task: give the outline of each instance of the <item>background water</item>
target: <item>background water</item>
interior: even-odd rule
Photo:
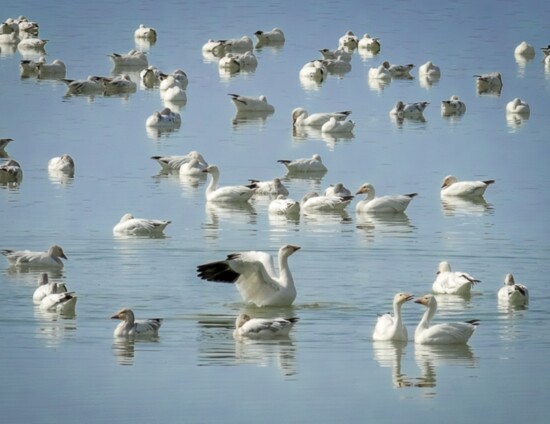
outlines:
[[[136,6],[103,1],[45,2],[23,0],[2,6],[2,19],[24,15],[40,24],[40,37],[47,39],[47,60],[63,59],[69,79],[111,74],[112,64],[106,54],[134,49],[133,31],[142,23],[156,28],[160,39],[148,49],[149,63],[167,72],[182,67],[190,79],[180,130],[159,135],[145,131],[145,118],[163,106],[157,89],[141,89],[128,96],[66,97],[63,82],[19,78],[20,53],[3,47],[0,56],[0,136],[16,139],[5,150],[22,164],[25,175],[19,187],[0,186],[1,248],[42,250],[57,242],[70,257],[62,273],[54,276],[79,294],[75,318],[39,313],[30,301],[39,273],[17,272],[5,266],[0,276],[3,295],[0,301],[0,409],[5,423],[65,423],[91,416],[98,422],[243,422],[442,422],[546,422],[550,335],[546,270],[550,251],[550,234],[546,211],[550,201],[548,159],[550,69],[544,66],[539,48],[548,44],[549,2],[400,1],[342,2],[143,2]],[[268,218],[266,199],[256,200],[249,209],[228,210],[204,205],[205,179],[193,184],[176,176],[158,176],[159,167],[149,156],[186,153],[198,149],[210,163],[220,165],[222,184],[244,183],[248,178],[269,179],[286,174],[277,160],[321,155],[329,170],[322,180],[284,179],[293,199],[340,181],[353,190],[370,180],[381,194],[419,192],[403,218],[356,218],[353,202],[346,215],[302,216],[298,222]],[[377,313],[388,311],[395,291],[407,290],[418,296],[429,291],[440,259],[483,280],[469,300],[439,297],[441,320],[481,319],[481,325],[467,347],[437,348],[373,344],[371,337]],[[289,259],[299,294],[292,309],[256,309],[244,306],[234,286],[203,282],[196,277],[196,266],[235,251],[257,249],[275,253],[284,242],[303,247]],[[283,47],[256,50],[259,64],[255,72],[227,76],[200,49],[209,38],[234,38],[275,27],[283,28],[287,41]],[[370,58],[354,53],[351,73],[331,77],[318,87],[301,83],[297,72],[307,61],[320,57],[319,48],[334,48],[346,30],[381,37],[381,54]],[[292,315],[301,318],[288,341],[236,343],[231,335],[235,315],[245,310],[256,316]],[[299,106],[315,111],[353,110],[354,137],[292,136],[290,111]],[[381,90],[368,85],[367,70],[385,61],[420,65],[430,59],[443,69],[439,83],[422,88],[415,69],[413,80],[395,80]],[[129,343],[112,340],[115,322],[107,319],[122,306],[131,306],[139,317],[164,317],[158,340]],[[441,179],[449,173],[464,179],[496,179],[485,195],[486,203],[443,204],[438,196]],[[111,229],[126,211],[142,217],[172,220],[163,239],[114,239]],[[277,111],[266,119],[233,123],[235,110],[227,94],[266,95]],[[508,271],[530,288],[532,301],[527,309],[501,309],[495,295]],[[393,123],[387,113],[397,101],[429,101],[425,122]],[[76,162],[75,179],[62,182],[48,178],[48,158],[70,153]],[[477,95],[473,74],[500,71],[505,82],[501,95]],[[516,96],[531,103],[531,118],[522,122],[506,121],[505,104]],[[455,93],[467,104],[467,113],[460,119],[441,118],[439,103]],[[518,64],[512,51],[523,39],[537,47],[535,60]],[[411,302],[403,308],[410,335],[424,310]]]

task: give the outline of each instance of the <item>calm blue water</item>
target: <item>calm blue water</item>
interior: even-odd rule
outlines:
[[[184,3],[171,0],[134,6],[103,1],[59,3],[55,6],[24,0],[2,6],[2,19],[24,15],[40,24],[40,38],[48,39],[47,60],[63,59],[71,79],[111,74],[110,52],[124,53],[135,47],[133,32],[142,23],[157,28],[159,41],[148,48],[149,63],[167,72],[183,68],[190,78],[180,130],[160,135],[146,132],[145,118],[164,107],[157,89],[141,89],[128,96],[65,97],[66,85],[53,80],[20,79],[20,52],[0,46],[0,136],[15,139],[5,151],[21,163],[25,176],[19,187],[0,186],[1,248],[42,250],[57,242],[70,258],[57,278],[79,294],[75,318],[39,313],[31,299],[38,272],[17,272],[0,263],[0,376],[0,408],[5,423],[65,423],[91,416],[98,422],[372,422],[453,422],[545,422],[550,331],[546,272],[550,251],[550,230],[545,212],[550,202],[549,144],[550,69],[543,64],[540,47],[548,45],[549,3],[431,1],[423,4],[399,1],[359,3],[279,2]],[[404,217],[357,218],[353,204],[344,215],[301,216],[297,222],[267,216],[267,199],[258,199],[248,208],[229,210],[204,204],[205,181],[180,180],[178,176],[160,176],[151,155],[184,154],[195,149],[220,167],[222,185],[281,177],[295,199],[340,181],[353,191],[366,181],[373,183],[379,195],[418,192]],[[482,279],[470,300],[440,297],[437,320],[481,319],[481,325],[467,347],[438,348],[377,344],[370,340],[377,313],[389,311],[393,294],[404,289],[418,296],[429,292],[439,260]],[[264,250],[274,253],[285,242],[303,247],[289,259],[299,293],[293,308],[259,310],[244,306],[234,286],[203,282],[196,277],[196,266],[240,250]],[[283,47],[256,50],[259,64],[255,72],[230,76],[219,72],[217,64],[201,54],[201,47],[209,38],[235,38],[275,27],[283,28],[287,40]],[[346,30],[378,36],[383,46],[379,55],[365,58],[355,51],[350,72],[341,77],[331,76],[319,86],[303,84],[297,74],[305,62],[320,57],[319,48],[334,48]],[[288,341],[237,343],[230,336],[235,316],[244,310],[255,316],[292,315],[300,318]],[[315,134],[293,137],[290,114],[298,106],[315,111],[353,110],[354,136],[335,138]],[[381,89],[368,83],[368,69],[385,61],[419,66],[430,59],[442,69],[441,80],[427,88],[420,85],[416,68],[412,80],[395,80]],[[164,317],[159,340],[128,342],[113,341],[111,315],[125,305],[133,308],[138,317]],[[462,179],[496,179],[481,203],[445,204],[438,198],[441,179],[451,173]],[[113,238],[112,228],[126,212],[145,218],[171,219],[164,238]],[[227,94],[266,95],[277,111],[265,119],[233,123],[236,112]],[[496,293],[508,271],[529,287],[532,301],[527,309],[511,310],[497,306]],[[285,178],[285,169],[275,160],[308,157],[320,153],[329,170],[321,180]],[[397,100],[430,102],[423,122],[393,123],[388,114]],[[68,152],[76,162],[75,178],[64,182],[49,178],[47,160]],[[477,95],[474,74],[501,71],[504,83],[501,95]],[[457,120],[440,117],[440,102],[455,93],[467,104],[467,113]],[[507,121],[504,106],[516,96],[529,101],[532,115],[523,122]],[[524,39],[538,50],[534,60],[518,64],[512,51]],[[423,310],[411,302],[402,310],[411,336]]]

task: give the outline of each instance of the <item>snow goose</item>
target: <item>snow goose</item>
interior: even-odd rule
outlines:
[[[43,299],[49,294],[56,293],[67,292],[66,286],[64,284],[51,281],[49,282],[48,273],[44,272],[40,274],[38,281],[38,285],[33,294],[33,303],[40,304]]]
[[[352,58],[352,53],[350,53],[350,52],[340,48],[335,50],[327,49],[329,48],[326,48],[319,50],[325,60],[333,60],[339,58],[343,61],[348,62],[350,62]]]
[[[21,182],[23,177],[23,173],[22,169],[20,165],[17,161],[13,159],[9,159],[4,163],[0,165],[0,183],[17,183]]]
[[[137,89],[137,83],[133,82],[128,74],[123,74],[115,77],[111,79],[105,81],[105,93],[108,94],[131,93],[135,92]]]
[[[441,196],[453,196],[468,197],[472,198],[477,197],[482,197],[489,185],[495,183],[495,180],[473,181],[459,181],[454,175],[448,175],[443,180],[440,193]]]
[[[380,197],[375,197],[375,190],[373,185],[369,183],[364,183],[359,189],[356,194],[366,194],[366,199],[359,201],[356,205],[356,213],[404,213],[411,200],[418,194],[417,193],[413,193],[401,195],[388,195]]]
[[[426,306],[427,309],[422,318],[415,331],[414,341],[418,344],[436,345],[443,344],[463,344],[467,343],[479,323],[479,320],[473,320],[466,322],[445,323],[430,325],[431,320],[435,314],[437,309],[437,301],[433,295],[427,294],[413,302]]]
[[[186,91],[179,86],[175,85],[165,90],[161,90],[160,95],[161,99],[167,104],[166,102],[172,102],[175,104],[179,104],[181,105],[187,102],[187,98]]]
[[[208,166],[205,162],[200,160],[197,158],[191,158],[190,160],[182,164],[179,169],[179,173],[180,177],[196,177],[198,178],[205,177],[204,170]]]
[[[352,195],[351,191],[344,186],[343,183],[339,182],[337,184],[331,185],[325,189],[324,194],[326,196],[336,196],[343,197],[352,196]]]
[[[530,44],[524,41],[522,41],[514,50],[514,54],[528,58],[533,58],[535,55],[535,51],[534,47]]]
[[[73,292],[61,291],[59,292],[51,293],[45,296],[41,301],[39,305],[39,309],[43,311],[58,312],[64,314],[74,314],[75,307],[77,300],[77,295]],[[63,290],[64,284],[62,289],[61,287],[60,290]]]
[[[436,273],[436,278],[432,285],[432,292],[438,294],[453,294],[465,296],[470,296],[472,286],[480,282],[480,281],[469,274],[465,272],[452,271],[450,265],[447,261],[443,261],[438,264],[438,269]]]
[[[68,259],[67,258],[62,248],[57,245],[52,245],[47,252],[37,252],[26,250],[20,251],[8,250],[8,249],[0,251],[8,259],[10,266],[29,268],[56,268],[61,269],[64,265],[60,258]]]
[[[146,127],[165,128],[179,128],[181,124],[181,117],[179,113],[173,111],[169,108],[165,108],[160,112],[155,112],[147,118],[146,123]]]
[[[68,89],[67,93],[68,95],[75,94],[82,94],[86,95],[91,94],[98,94],[104,92],[105,88],[105,83],[103,79],[99,79],[93,76],[88,76],[88,78],[84,80],[76,80],[64,79],[60,80],[66,84]]]
[[[282,164],[286,167],[289,172],[294,173],[323,173],[327,172],[327,168],[322,162],[322,160],[319,154],[315,154],[310,158],[305,158],[293,160],[278,160],[277,162]]]
[[[172,74],[165,75],[164,73],[159,75],[160,82],[159,86],[159,90],[162,92],[167,90],[176,86],[182,89],[184,89],[187,87],[188,83],[186,76],[184,78],[185,73],[182,75]]]
[[[517,306],[523,306],[527,304],[529,300],[529,295],[527,287],[523,284],[515,283],[515,279],[511,273],[505,275],[504,285],[498,292],[498,298],[499,302],[506,303],[510,305]]]
[[[458,96],[454,95],[448,100],[443,100],[441,103],[441,112],[443,116],[461,115],[466,112],[466,107],[464,103],[460,101]]]
[[[136,320],[133,311],[129,308],[123,308],[113,315],[110,319],[120,319],[122,322],[118,324],[113,333],[114,337],[146,337],[157,336],[160,327],[161,327],[163,319],[158,318],[141,320]]]
[[[157,32],[154,28],[150,27],[146,27],[144,24],[140,24],[138,28],[135,30],[134,35],[135,38],[142,38],[147,40],[150,42],[156,42],[157,38]]]
[[[351,71],[352,68],[350,63],[344,60],[340,56],[335,59],[324,59],[322,62],[325,67],[329,73],[341,76]]]
[[[517,114],[521,114],[526,115],[530,114],[530,108],[528,104],[523,100],[519,98],[514,98],[513,100],[507,103],[506,108],[506,112],[508,113]]]
[[[274,178],[273,180],[265,181],[261,181],[253,179],[249,179],[250,182],[254,187],[256,189],[255,194],[264,195],[280,195],[287,196],[289,193],[288,189],[286,188],[279,178]]]
[[[25,38],[20,41],[17,46],[18,50],[23,51],[31,50],[43,52],[46,44],[47,44],[48,40],[45,40],[37,38]]]
[[[136,218],[130,213],[126,213],[114,227],[113,230],[113,234],[118,235],[154,236],[162,236],[164,230],[172,221],[154,219]]]
[[[152,156],[151,159],[155,160],[161,167],[161,171],[166,172],[179,171],[182,165],[189,162],[193,159],[197,160],[202,168],[206,168],[208,164],[200,153],[196,151],[192,151],[185,155],[159,156]]]
[[[311,79],[320,82],[324,81],[328,74],[328,71],[322,60],[314,60],[309,62],[308,62],[300,69],[299,74],[299,78]]]
[[[395,64],[391,64],[386,60],[383,65],[389,72],[393,78],[405,78],[410,79],[414,78],[410,75],[410,71],[414,68],[415,64],[399,65]]]
[[[75,167],[74,161],[71,156],[67,154],[63,154],[62,156],[56,157],[51,158],[48,162],[48,171],[60,172],[74,177]]]
[[[315,192],[308,192],[303,198],[299,209],[305,213],[326,212],[342,212],[351,202],[354,196],[322,196]]]
[[[372,37],[368,34],[364,34],[362,38],[359,39],[358,44],[358,48],[361,49],[365,49],[370,51],[374,53],[378,53],[380,50],[381,46],[379,40],[379,38]]]
[[[36,66],[37,72],[37,77],[43,79],[61,79],[65,78],[66,74],[66,67],[65,63],[60,60],[56,59],[49,64],[44,61],[40,61]]]
[[[211,175],[211,179],[206,189],[206,199],[211,202],[244,203],[248,202],[255,192],[255,188],[251,188],[245,185],[239,186],[228,186],[218,187],[218,185],[220,174],[219,168],[215,165],[210,165],[202,171]]]
[[[121,67],[138,68],[145,68],[149,66],[147,56],[145,52],[137,51],[139,50],[132,49],[128,53],[124,54],[113,53],[109,55],[114,64],[115,68]]]
[[[370,79],[379,80],[383,80],[387,81],[391,80],[392,76],[389,70],[382,64],[381,66],[375,67],[370,68],[368,72],[368,78]]]
[[[400,100],[396,104],[390,111],[390,115],[393,115],[399,118],[423,119],[423,113],[429,102],[423,102],[405,103]]]
[[[432,63],[431,61],[428,61],[422,65],[418,68],[419,77],[424,77],[433,79],[440,78],[441,75],[440,68]]]
[[[38,74],[38,68],[39,64],[45,63],[46,59],[42,56],[36,61],[29,59],[24,59],[20,61],[20,76],[24,78],[35,76]]]
[[[476,86],[478,93],[486,93],[495,92],[499,94],[503,86],[502,77],[499,72],[491,72],[493,73],[479,74],[474,75],[476,78]]]
[[[351,111],[333,112],[324,112],[314,113],[309,115],[306,109],[300,107],[296,108],[292,112],[292,119],[294,127],[308,126],[317,127],[321,127],[332,117],[339,121],[344,121],[351,113]]]
[[[258,41],[258,43],[260,46],[272,44],[280,44],[285,42],[285,36],[282,30],[278,28],[274,28],[270,31],[266,31],[258,30],[254,33]]]
[[[357,48],[358,44],[358,37],[351,31],[347,31],[344,35],[339,38],[339,48],[346,48],[350,50]]]
[[[280,317],[274,318],[252,318],[248,315],[243,313],[236,318],[235,325],[235,330],[232,332],[235,339],[240,340],[244,338],[255,339],[270,339],[282,337],[288,337],[289,333],[293,326],[299,319],[295,317],[287,318]]]
[[[229,39],[224,41],[223,44],[225,52],[241,52],[243,53],[247,51],[253,51],[253,41],[249,36],[245,35],[240,38],[236,39]]]
[[[296,290],[293,278],[288,265],[288,257],[301,248],[294,245],[282,245],[279,250],[278,255],[279,275],[275,270],[272,256],[266,252],[256,251],[233,253],[229,254],[225,260],[204,264],[197,267],[198,275],[201,279],[218,282],[235,283],[242,297],[245,302],[254,304],[259,307],[268,306],[290,306],[296,298]]]
[[[285,195],[279,194],[277,198],[271,201],[268,207],[268,211],[270,214],[283,215],[296,215],[300,213],[300,202],[294,200],[286,197]]]
[[[153,66],[148,66],[148,67],[140,71],[140,80],[146,88],[151,88],[160,82],[160,78],[161,72],[157,67]]]
[[[5,34],[0,34],[0,45],[14,46],[13,47],[13,51],[15,51],[15,46],[19,44],[21,40],[19,36],[14,32],[8,34],[4,33]]]
[[[202,47],[202,51],[203,55],[206,54],[211,54],[215,56],[216,57],[221,57],[225,54],[225,50],[224,46],[225,40],[219,40],[209,39]]]
[[[251,112],[272,113],[275,111],[274,107],[268,103],[265,94],[258,97],[253,97],[243,96],[236,94],[229,94],[229,95],[237,110],[237,112]]]
[[[413,299],[414,296],[408,293],[397,293],[393,299],[393,314],[387,313],[379,316],[372,337],[374,341],[408,341],[408,334],[406,326],[402,323],[401,309],[404,303]]]
[[[336,133],[350,133],[354,129],[355,125],[354,121],[348,120],[341,121],[337,120],[333,115],[327,122],[322,125],[321,130],[322,133],[327,133],[331,134]]]

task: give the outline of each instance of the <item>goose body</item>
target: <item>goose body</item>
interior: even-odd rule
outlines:
[[[68,94],[96,94],[103,93],[105,89],[105,82],[101,79],[91,76],[90,75],[87,79],[83,80],[75,80],[63,79],[61,80],[67,84]]]
[[[48,162],[48,171],[52,171],[59,172],[70,175],[74,175],[75,170],[75,166],[74,161],[71,156],[67,154],[60,155],[62,156],[51,158]]]
[[[74,313],[75,306],[77,301],[77,295],[73,292],[62,291],[46,295],[41,301],[39,305],[39,309],[43,311],[47,311],[63,313]]]
[[[243,338],[256,339],[270,339],[282,337],[288,337],[290,331],[299,318],[294,317],[288,318],[279,317],[275,318],[252,318],[246,314],[240,314],[237,318],[235,324],[235,329],[233,333],[234,338],[238,340]]]
[[[458,96],[454,95],[448,100],[443,100],[441,103],[441,111],[442,115],[446,116],[455,115],[461,115],[466,111],[466,107],[464,103],[460,101]]]
[[[516,283],[512,274],[510,273],[505,275],[504,286],[499,289],[498,294],[498,298],[499,302],[505,303],[510,305],[519,306],[523,306],[528,304],[529,300],[529,294],[528,290],[526,286],[522,284]]]
[[[368,34],[364,34],[362,38],[359,39],[358,44],[358,48],[361,49],[366,49],[374,53],[378,53],[380,51],[381,45],[379,39],[379,38],[372,37]]]
[[[161,71],[157,67],[153,66],[148,66],[148,67],[140,71],[140,79],[144,86],[150,88],[159,83],[160,79]]]
[[[436,78],[440,78],[441,74],[440,68],[432,63],[431,61],[427,61],[427,62],[420,66],[419,66],[418,70],[419,74],[419,77],[424,77],[433,79]]]
[[[499,72],[494,72],[490,73],[473,75],[476,77],[476,83],[477,91],[481,93],[489,91],[496,91],[500,92],[503,85],[502,77]]]
[[[276,162],[284,164],[289,172],[294,173],[322,173],[327,172],[327,168],[322,162],[320,155],[315,154],[310,158],[305,158],[293,160],[279,160]]]
[[[433,295],[427,294],[413,302],[424,305],[427,309],[415,330],[414,342],[418,344],[435,345],[466,344],[474,332],[479,323],[478,319],[467,322],[441,323],[432,325],[430,322],[434,315],[437,309],[437,301]]]
[[[268,207],[268,211],[270,214],[283,215],[298,215],[300,212],[300,202],[294,200],[286,197],[285,195],[279,194],[277,198],[271,201]]]
[[[240,186],[226,186],[218,187],[218,185],[220,174],[219,168],[215,165],[210,165],[202,171],[211,175],[211,179],[206,189],[206,201],[226,203],[247,203],[255,192],[255,189],[244,185]]]
[[[192,151],[185,155],[161,156],[152,156],[151,159],[154,159],[161,166],[161,170],[165,172],[179,171],[182,165],[189,162],[194,159],[197,160],[201,167],[204,169],[208,166],[208,164],[200,153],[196,151]]]
[[[263,45],[282,43],[285,41],[285,36],[282,30],[278,28],[274,28],[270,31],[265,31],[259,30],[254,33],[259,43]]]
[[[315,192],[310,192],[304,196],[299,209],[305,213],[326,212],[342,212],[351,202],[354,196],[322,196]]]
[[[514,54],[528,58],[531,58],[535,56],[535,50],[533,46],[525,41],[522,41],[514,50]]]
[[[348,51],[341,48],[335,50],[327,49],[329,48],[326,48],[319,50],[325,60],[332,60],[340,58],[340,60],[344,61],[349,63],[350,62],[352,58],[352,54]]]
[[[150,337],[158,335],[159,328],[161,327],[163,319],[158,318],[152,319],[136,320],[133,311],[128,308],[123,308],[111,317],[111,319],[120,319],[122,322],[118,324],[113,333],[114,337]]]
[[[393,299],[393,314],[388,313],[379,316],[372,337],[374,341],[408,341],[408,332],[406,327],[403,323],[401,313],[401,309],[404,303],[413,299],[413,295],[406,293],[397,293]]]
[[[329,134],[342,133],[351,133],[355,126],[355,124],[352,120],[337,120],[333,115],[328,121],[321,126],[321,132]]]
[[[423,102],[405,103],[402,101],[398,101],[394,107],[390,110],[390,114],[398,117],[399,118],[405,118],[418,119],[423,118],[423,113],[429,102]]]
[[[48,274],[44,272],[39,277],[38,282],[38,286],[33,293],[33,303],[40,304],[43,299],[49,294],[65,292],[67,291],[65,284],[49,281]]]
[[[350,72],[352,68],[350,62],[342,59],[341,55],[334,59],[323,59],[323,64],[329,73],[341,75]]]
[[[414,64],[399,65],[397,64],[391,64],[386,60],[383,65],[389,72],[393,78],[412,78],[410,71],[414,68]]]
[[[8,260],[11,266],[19,267],[38,268],[54,268],[61,269],[64,265],[60,258],[67,259],[61,247],[57,245],[52,245],[47,252],[37,252],[26,250],[21,251],[5,250],[0,251]]]
[[[20,61],[20,76],[25,78],[35,76],[38,74],[38,69],[39,65],[45,63],[46,59],[42,56],[36,61],[29,59],[24,59]]]
[[[358,44],[358,37],[351,31],[347,31],[344,35],[339,38],[339,48],[347,48],[351,50],[357,48]]]
[[[309,62],[308,62],[300,69],[299,74],[300,78],[312,79],[316,81],[323,81],[326,77],[328,73],[328,70],[324,64],[321,60],[314,60]]]
[[[440,192],[441,196],[454,196],[474,198],[483,196],[488,186],[496,181],[495,180],[473,181],[458,181],[456,177],[452,175],[449,175],[444,178]]]
[[[465,296],[469,296],[471,293],[471,288],[480,281],[469,274],[465,272],[452,271],[450,264],[446,261],[441,261],[438,266],[438,270],[436,274],[436,278],[432,285],[432,292],[438,294],[453,294]]]
[[[223,41],[223,47],[226,52],[240,52],[253,51],[253,42],[251,38],[245,35],[240,38],[230,39]]]
[[[12,159],[8,159],[8,160],[0,165],[0,183],[18,183],[22,181],[23,175],[23,171],[20,165],[16,160]]]
[[[150,27],[146,27],[144,24],[140,24],[138,28],[136,29],[134,33],[134,37],[137,38],[145,39],[151,42],[156,42],[157,38],[157,32],[154,28]]]
[[[352,194],[350,190],[346,188],[341,182],[331,185],[325,189],[324,194],[326,196],[334,196],[345,197],[352,196]]]
[[[113,228],[113,233],[117,235],[155,236],[163,234],[164,229],[171,223],[171,221],[163,220],[140,218],[135,218],[131,213],[126,213]]]
[[[368,78],[377,80],[390,81],[392,77],[392,76],[389,70],[382,64],[381,66],[375,67],[370,68],[368,72]]]
[[[115,77],[111,79],[105,81],[105,92],[108,94],[127,93],[131,93],[137,91],[137,83],[133,82],[128,74],[123,74]]]
[[[48,40],[38,39],[40,38],[23,38],[17,45],[18,49],[21,51],[30,50],[34,50],[43,51],[46,44],[47,44]]]
[[[108,55],[113,62],[115,67],[145,68],[149,66],[147,56],[144,52],[133,49],[128,52],[129,53],[123,54],[113,53]]]
[[[236,94],[229,94],[238,112],[254,112],[273,113],[275,109],[272,105],[268,103],[266,96],[262,95],[258,97],[243,96]]]
[[[255,194],[264,195],[280,195],[287,196],[289,193],[288,189],[286,188],[279,178],[274,178],[273,180],[265,181],[261,181],[250,179],[251,184],[255,186]]]
[[[357,191],[356,195],[365,194],[366,198],[356,203],[356,213],[404,213],[412,199],[417,195],[417,193],[413,193],[401,195],[388,195],[380,197],[375,197],[375,190],[373,185],[369,183],[364,183]]]
[[[290,306],[296,298],[296,290],[293,278],[288,265],[288,257],[301,248],[293,245],[283,245],[279,250],[278,255],[279,273],[275,272],[272,256],[266,252],[252,251],[229,254],[225,260],[197,266],[198,276],[204,280],[231,283],[235,283],[242,297],[245,302],[254,304],[259,307],[266,306]]]
[[[333,112],[320,112],[309,115],[307,111],[303,108],[295,108],[292,112],[292,119],[294,127],[310,126],[315,127],[321,127],[331,119],[329,118],[334,118],[338,121],[344,121],[351,113],[351,111]]]
[[[56,78],[60,79],[65,78],[66,74],[66,67],[65,63],[60,60],[56,59],[49,64],[44,61],[39,61],[36,66],[36,70],[38,78]]]
[[[507,103],[506,108],[506,113],[521,114],[526,115],[530,114],[530,108],[528,103],[523,100],[519,98],[514,98],[513,100]]]
[[[181,124],[181,116],[178,112],[174,112],[169,108],[165,108],[160,112],[155,112],[147,118],[146,123],[146,127],[163,128],[178,128]]]

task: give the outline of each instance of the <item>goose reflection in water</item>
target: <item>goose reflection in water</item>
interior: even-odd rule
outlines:
[[[447,216],[473,215],[480,216],[494,213],[493,206],[482,197],[474,198],[454,197],[446,196],[441,198],[441,202],[443,213]]]
[[[402,373],[401,365],[402,357],[404,354],[408,342],[406,341],[401,342],[395,341],[375,341],[373,344],[373,350],[374,358],[381,367],[390,367],[392,372],[391,373],[392,382],[394,388],[401,388],[410,387],[414,385],[411,379]]]
[[[249,127],[255,127],[262,128],[264,127],[268,117],[272,116],[274,112],[256,111],[245,112],[241,111],[242,112],[237,112],[232,120],[233,128],[237,129]]]
[[[413,237],[416,230],[416,226],[412,225],[406,213],[386,214],[376,214],[360,213],[356,215],[356,228],[364,232],[368,237],[383,236]]]
[[[530,115],[528,114],[512,113],[506,113],[506,119],[507,125],[509,129],[515,131],[521,128],[524,123],[526,123],[529,119]]]
[[[160,338],[157,334],[156,336],[142,337],[138,338],[118,337],[113,338],[112,350],[116,360],[119,365],[133,365],[136,350],[136,346],[143,347],[142,351],[147,347],[159,343]]]
[[[43,340],[46,347],[50,347],[54,348],[59,346],[64,339],[74,336],[76,333],[76,323],[74,309],[71,313],[65,314],[61,314],[55,311],[45,311],[40,309],[38,305],[34,307],[34,314],[37,322],[36,333],[36,338]]]
[[[207,238],[212,239],[217,239],[219,235],[220,223],[221,220],[226,221],[230,225],[256,225],[257,223],[257,216],[256,211],[253,205],[249,203],[239,204],[228,204],[210,202],[206,202],[205,209],[206,215],[206,219],[202,226]]]

